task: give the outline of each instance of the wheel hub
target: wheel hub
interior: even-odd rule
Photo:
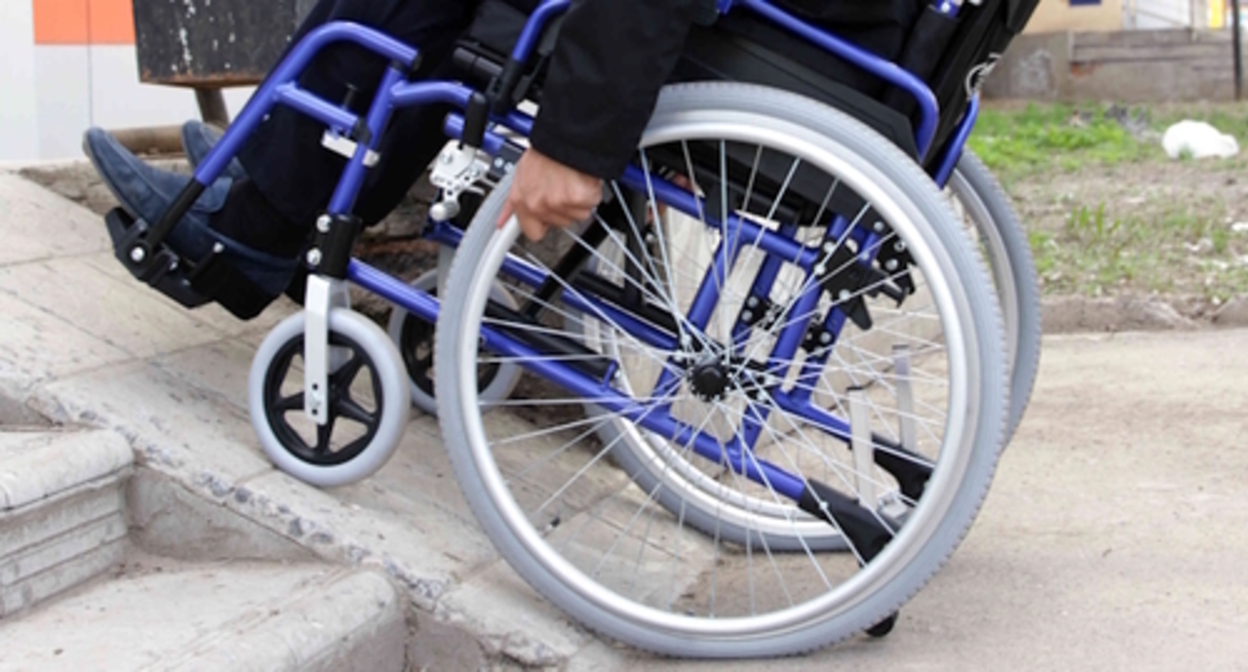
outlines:
[[[690,371],[688,379],[695,395],[704,402],[709,402],[722,399],[729,380],[729,376],[722,363],[716,358],[709,358],[695,365]]]

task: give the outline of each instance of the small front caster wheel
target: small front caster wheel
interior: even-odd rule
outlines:
[[[328,422],[319,426],[304,413],[304,312],[285,319],[266,338],[254,357],[249,380],[249,404],[252,423],[266,455],[278,468],[303,481],[321,487],[334,487],[359,481],[381,468],[397,448],[409,416],[410,397],[401,357],[385,333],[369,320],[347,309],[333,309],[329,316],[329,360],[331,365],[325,397],[328,408]]]

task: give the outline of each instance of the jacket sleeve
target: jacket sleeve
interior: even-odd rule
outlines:
[[[547,74],[542,102],[531,137],[532,146],[556,161],[601,178],[614,179],[621,174],[636,149],[662,87],[677,64],[692,22],[693,8],[697,0],[575,0],[564,19]]]

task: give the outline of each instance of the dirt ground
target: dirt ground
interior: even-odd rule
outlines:
[[[1019,181],[1007,188],[1041,262],[1046,255],[1039,248],[1071,236],[1072,219],[1081,217],[1080,208],[1084,208],[1084,232],[1074,234],[1074,242],[1136,256],[1119,264],[1137,263],[1141,269],[1135,275],[1094,291],[1115,305],[1125,299],[1169,305],[1179,317],[1200,322],[1231,319],[1239,307],[1233,306],[1248,268],[1248,254],[1227,262],[1211,259],[1215,245],[1227,244],[1205,233],[1206,228],[1227,230],[1241,248],[1248,240],[1248,160],[1238,159],[1226,161],[1192,161],[1127,163],[1108,168],[1087,168],[1077,172],[1052,174],[1043,180]],[[1068,294],[1073,279],[1041,266],[1039,275],[1045,295],[1057,299]],[[1192,230],[1179,250],[1166,251],[1153,239],[1142,223],[1175,229],[1177,237]],[[1092,259],[1083,266],[1090,275],[1096,273],[1098,263],[1106,263],[1103,259]],[[1096,222],[1100,208],[1103,222]]]

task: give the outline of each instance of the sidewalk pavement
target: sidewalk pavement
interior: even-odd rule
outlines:
[[[893,634],[884,640],[860,639],[789,662],[714,663],[714,669],[989,669],[1237,669],[1248,654],[1248,449],[1248,330],[1046,337],[1040,375],[1028,416],[1001,462],[991,495],[971,533],[947,567],[907,606]],[[471,669],[497,662],[576,669],[654,670],[712,665],[661,661],[599,641],[543,602],[500,561],[470,515],[449,470],[434,419],[415,415],[398,453],[382,471],[362,483],[326,492],[309,487],[274,470],[260,452],[246,412],[246,379],[251,355],[270,327],[294,308],[282,303],[253,323],[239,323],[215,307],[186,312],[135,281],[115,262],[99,217],[14,175],[0,173],[0,205],[7,216],[0,263],[0,393],[61,422],[86,424],[118,431],[131,443],[140,466],[175,482],[188,493],[251,521],[272,535],[295,541],[327,561],[380,568],[409,593],[417,664],[437,669]]]

